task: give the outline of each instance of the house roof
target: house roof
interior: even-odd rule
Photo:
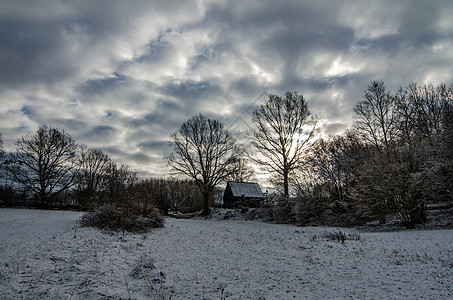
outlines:
[[[226,184],[230,186],[230,187],[234,197],[241,197],[260,198],[264,197],[264,196],[258,183],[246,182],[236,182],[230,181]]]

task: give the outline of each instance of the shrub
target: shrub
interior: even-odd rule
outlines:
[[[287,197],[283,196],[279,196],[276,200],[276,204],[270,207],[272,221],[273,221],[279,224],[292,224],[296,223],[296,218],[294,210],[295,204],[293,199],[288,199]]]
[[[81,222],[81,226],[88,227],[93,227],[109,231],[126,231],[136,233],[146,232],[153,228],[159,228],[164,226],[164,219],[158,210],[154,208],[152,209],[142,210],[140,205],[134,204],[127,205],[123,204],[122,205],[114,204],[105,204],[98,207],[92,212],[89,212],[82,216]]]
[[[309,222],[318,223],[322,220],[323,215],[327,208],[327,205],[325,200],[319,197],[309,195],[304,197],[302,196],[297,197],[295,201],[295,211],[297,223],[300,225],[306,225],[311,223]]]

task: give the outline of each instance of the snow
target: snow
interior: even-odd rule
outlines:
[[[453,299],[453,229],[382,232],[366,232],[349,229],[305,227],[301,228],[288,225],[279,225],[255,221],[207,219],[166,219],[166,227],[146,234],[107,234],[91,228],[79,228],[77,222],[82,214],[78,212],[0,209],[0,299],[59,299],[63,298],[82,299],[126,298],[141,299],[264,299]],[[361,240],[347,240],[344,244],[319,237],[324,232],[360,233]]]

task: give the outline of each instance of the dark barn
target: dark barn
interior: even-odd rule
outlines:
[[[243,206],[248,207],[255,207],[259,206],[260,202],[263,200],[264,196],[258,183],[246,182],[238,182],[228,181],[224,194],[223,199],[224,207],[231,208]]]

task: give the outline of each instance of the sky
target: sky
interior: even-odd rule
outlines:
[[[453,79],[453,1],[422,1],[339,1],[335,0],[299,1],[203,1],[156,1],[112,0],[78,1],[0,0],[0,127],[6,151],[14,151],[16,142],[20,137],[35,133],[41,123],[67,132],[80,144],[102,150],[118,163],[128,165],[143,177],[167,176],[170,171],[163,159],[171,150],[168,137],[191,117],[200,113],[210,118],[219,120],[242,141],[246,130],[252,127],[250,118],[253,109],[264,102],[269,93],[282,95],[287,91],[296,91],[304,96],[313,115],[318,117],[321,135],[341,134],[352,125],[354,115],[353,109],[371,80],[383,80],[389,90],[394,91],[411,83],[450,83]]]

